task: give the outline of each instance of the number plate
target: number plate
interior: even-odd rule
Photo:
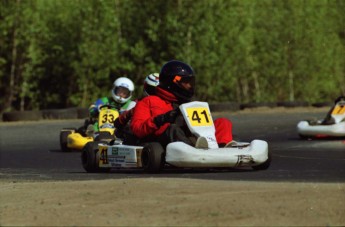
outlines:
[[[192,126],[212,126],[213,124],[213,122],[209,111],[208,108],[204,107],[191,107],[193,108],[188,108],[186,109],[188,117],[188,119]]]
[[[105,110],[101,110],[99,116],[99,127],[101,128],[103,124],[109,125],[113,125],[113,124],[115,120],[119,115],[117,111],[115,110],[107,109]]]
[[[333,115],[337,115],[344,114],[345,112],[345,105],[338,105],[333,109],[332,114]]]

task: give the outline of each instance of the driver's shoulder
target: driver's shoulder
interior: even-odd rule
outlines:
[[[110,100],[112,100],[108,97],[105,96],[100,98],[96,101],[101,102],[105,104],[106,103],[110,103]]]
[[[138,101],[139,104],[139,102],[148,104],[151,103],[163,103],[164,101],[163,99],[158,96],[154,95],[150,95],[150,96],[145,97]]]
[[[132,100],[128,100],[127,104],[128,102],[128,104],[126,108],[126,110],[129,110],[135,107],[137,103],[137,102]]]

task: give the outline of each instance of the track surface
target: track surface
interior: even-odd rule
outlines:
[[[304,182],[345,182],[345,139],[321,140],[300,140],[297,134],[296,127],[298,121],[314,117],[321,118],[326,114],[318,112],[295,112],[293,113],[218,113],[213,115],[229,118],[233,123],[233,132],[236,140],[249,142],[255,139],[261,139],[267,141],[273,158],[270,168],[265,171],[253,171],[249,169],[216,169],[208,170],[174,169],[166,170],[159,174],[154,175],[143,173],[137,170],[117,170],[104,174],[90,174],[85,172],[81,165],[80,152],[65,153],[60,151],[59,142],[59,131],[64,127],[78,127],[83,124],[83,120],[64,120],[8,123],[0,122],[0,178],[14,180],[80,180],[103,179],[166,177],[204,179],[227,180]]]

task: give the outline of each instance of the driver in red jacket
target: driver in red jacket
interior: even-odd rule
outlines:
[[[143,141],[158,141],[164,146],[172,142],[181,141],[193,146],[200,148],[206,148],[208,147],[206,138],[200,136],[195,142],[190,138],[192,138],[184,128],[175,124],[176,119],[179,114],[179,105],[185,103],[190,102],[195,92],[195,75],[192,67],[185,63],[176,60],[172,60],[163,65],[159,75],[160,80],[159,84],[156,88],[155,95],[148,96],[137,102],[132,119],[130,127],[134,135]],[[216,139],[220,147],[224,147],[232,141],[232,124],[227,118],[217,118],[214,122],[216,130]]]

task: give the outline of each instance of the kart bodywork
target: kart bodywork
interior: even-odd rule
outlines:
[[[79,130],[75,128],[65,128],[60,131],[60,144],[61,150],[66,152],[74,150],[81,150],[87,143],[95,140],[100,141],[104,140],[109,141],[116,138],[114,134],[115,132],[114,121],[119,115],[118,111],[114,109],[108,105],[104,105],[100,107],[99,116],[97,120],[98,121],[98,125],[96,129],[91,124],[91,129],[86,129],[87,125],[82,126]]]
[[[97,142],[91,142],[86,145],[82,152],[82,165],[87,172],[102,172],[111,170],[113,168],[139,168],[149,172],[156,173],[168,166],[186,168],[244,167],[242,166],[249,166],[256,170],[262,170],[266,169],[270,166],[271,158],[268,150],[268,146],[267,142],[260,140],[254,140],[250,143],[242,142],[233,142],[230,147],[223,148],[219,148],[215,137],[215,129],[209,107],[207,102],[190,102],[180,106],[181,113],[185,120],[190,131],[197,137],[201,136],[206,138],[208,142],[208,148],[196,148],[182,142],[173,142],[167,145],[166,149],[158,142],[145,143],[140,146],[125,145],[118,141],[112,141],[111,143]]]
[[[327,115],[325,119],[321,120],[308,120],[300,121],[297,125],[297,130],[300,137],[305,138],[316,137],[314,138],[333,137],[345,137],[345,100],[341,100],[335,104],[330,110]]]

